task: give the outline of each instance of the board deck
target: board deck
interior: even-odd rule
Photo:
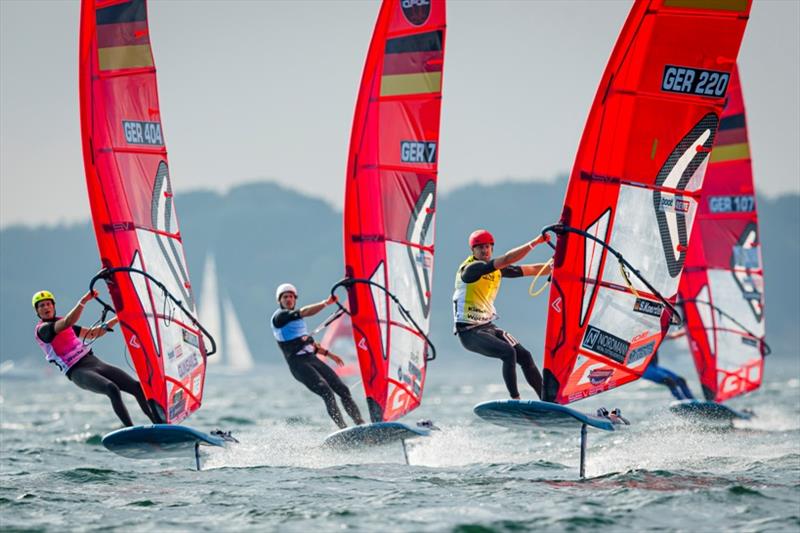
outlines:
[[[367,446],[374,446],[390,444],[412,438],[430,436],[430,429],[413,426],[398,422],[380,422],[345,428],[329,435],[323,443],[327,446],[338,448],[355,448]]]
[[[674,401],[669,408],[673,414],[683,417],[701,421],[724,422],[731,422],[734,420],[748,420],[754,417],[752,412],[738,411],[733,409],[723,404],[711,401],[691,400]]]
[[[528,400],[495,400],[481,403],[475,406],[473,410],[477,416],[500,426],[516,428],[527,428],[536,427],[552,429],[579,429],[582,424],[611,432],[615,429],[615,425],[610,419],[583,413],[562,405],[553,403]]]
[[[151,425],[126,427],[109,433],[102,438],[102,443],[108,450],[125,457],[135,459],[155,459],[165,457],[187,457],[194,453],[195,444],[221,447],[226,444],[224,439],[184,426],[164,424]]]

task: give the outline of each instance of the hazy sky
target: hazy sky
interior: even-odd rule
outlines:
[[[272,179],[340,205],[353,109],[367,48],[379,6],[377,1],[149,1],[150,32],[158,72],[162,117],[174,188],[180,192],[201,188],[225,189],[240,182]],[[606,62],[630,6],[630,1],[449,1],[440,158],[440,188],[445,191],[467,183],[551,178],[570,169],[588,111]],[[75,1],[0,0],[0,225],[71,221],[89,218],[82,161],[77,92],[77,55],[79,3]],[[756,0],[739,57],[758,189],[764,193],[800,192],[800,2],[796,0]]]

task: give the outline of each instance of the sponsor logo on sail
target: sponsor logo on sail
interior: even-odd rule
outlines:
[[[662,303],[640,298],[636,298],[633,309],[636,312],[656,317],[661,317],[664,307]]]
[[[432,164],[436,162],[437,144],[432,141],[401,141],[401,145],[400,149],[402,162],[413,163]]]
[[[661,196],[659,208],[662,211],[666,211],[676,213],[689,213],[690,201],[673,196]]]
[[[628,342],[605,331],[590,325],[587,330],[582,343],[583,347],[610,358],[615,361],[620,363],[624,360],[629,348]]]
[[[190,355],[186,357],[178,363],[178,372],[181,379],[185,378],[191,371],[199,365],[197,357],[195,353],[191,353]]]
[[[185,410],[186,402],[183,394],[183,390],[178,390],[173,398],[173,401],[169,408],[169,418],[174,419]]]
[[[599,385],[605,382],[610,378],[613,373],[613,369],[607,368],[597,368],[592,370],[591,370],[588,376],[589,382],[593,385]]]
[[[632,350],[628,358],[628,364],[641,360],[653,353],[655,346],[655,341],[651,341],[644,345],[639,347]]]
[[[182,331],[183,340],[194,347],[199,348],[199,341],[198,336],[184,329]]]
[[[430,14],[431,4],[431,0],[402,0],[400,1],[402,11],[407,21],[413,25],[418,26],[423,24],[427,21]]]
[[[719,98],[724,96],[729,82],[730,73],[671,65],[665,65],[662,80],[662,90],[668,92],[687,94],[710,97]]]
[[[130,121],[122,121],[124,135],[127,143],[132,144],[159,146],[164,145],[160,122]]]

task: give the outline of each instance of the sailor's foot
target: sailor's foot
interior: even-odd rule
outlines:
[[[415,424],[419,427],[432,430],[441,430],[431,421],[433,420],[426,419],[422,419],[424,420],[420,420]]]
[[[227,442],[240,443],[236,438],[232,436],[231,431],[224,431],[217,429],[210,432],[211,435],[218,437],[222,439]]]
[[[609,417],[613,423],[622,423],[625,425],[630,425],[629,421],[621,415],[621,410],[618,408],[616,408],[611,412]]]

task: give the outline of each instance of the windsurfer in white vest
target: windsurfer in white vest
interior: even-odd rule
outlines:
[[[317,357],[316,354],[327,356],[339,366],[345,365],[342,359],[321,346],[310,336],[304,318],[313,316],[336,301],[333,295],[323,301],[295,309],[297,300],[297,290],[292,284],[283,283],[276,289],[276,297],[279,307],[272,315],[271,324],[274,336],[289,366],[292,376],[324,400],[328,414],[341,429],[348,427],[337,405],[334,393],[339,396],[346,411],[356,424],[361,425],[364,421],[347,385],[342,382],[333,369]]]
[[[549,235],[542,235],[531,241],[513,249],[498,257],[492,258],[494,238],[487,230],[479,229],[470,234],[469,243],[472,254],[460,264],[455,279],[454,304],[455,332],[464,348],[470,351],[501,360],[503,378],[511,399],[521,399],[517,385],[516,364],[520,366],[526,380],[540,398],[542,394],[542,376],[535,364],[532,355],[511,335],[492,323],[497,318],[494,302],[503,277],[512,278],[537,275],[550,276],[550,267],[547,263],[539,264],[513,265],[518,261],[522,260],[534,247],[549,240]]]
[[[139,383],[120,368],[105,363],[94,355],[89,342],[104,335],[118,323],[118,318],[114,317],[104,325],[87,328],[77,325],[86,304],[96,296],[97,292],[87,292],[72,309],[63,317],[56,316],[55,297],[51,292],[44,290],[34,293],[32,303],[39,320],[34,331],[36,340],[43,351],[48,362],[55,364],[66,377],[80,388],[108,396],[116,415],[125,426],[132,426],[133,423],[121,396],[122,391],[134,396],[145,414],[154,424],[159,422],[152,414]]]

